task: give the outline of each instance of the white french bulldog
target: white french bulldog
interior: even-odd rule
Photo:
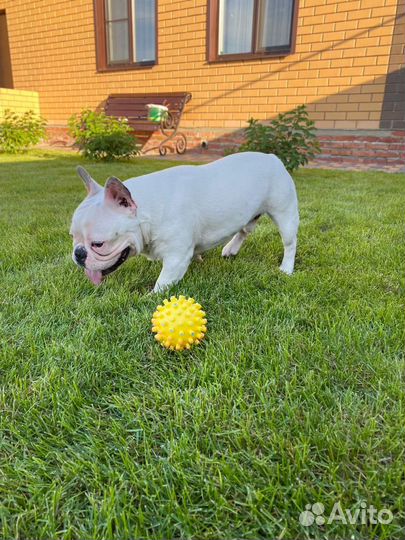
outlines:
[[[74,246],[72,260],[83,269],[93,284],[100,284],[103,278],[115,270],[130,256],[142,254],[153,260],[162,260],[163,266],[153,291],[160,291],[182,279],[192,259],[208,249],[228,242],[222,250],[222,257],[236,256],[249,233],[253,231],[260,216],[267,213],[278,227],[284,246],[284,255],[280,269],[287,274],[293,273],[299,220],[296,192],[294,182],[282,163],[276,156],[252,152],[231,155],[208,164],[197,166],[178,166],[128,180],[124,183],[114,177],[109,178],[103,189],[81,166],[76,169],[86,185],[88,195],[74,213],[71,228]]]

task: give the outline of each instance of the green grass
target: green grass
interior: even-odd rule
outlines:
[[[1,393],[0,490],[1,538],[125,539],[146,538],[163,539],[356,538],[402,539],[404,535],[404,453],[403,368],[404,318],[403,289],[405,175],[307,170],[295,174],[302,212],[296,273],[289,278],[278,271],[282,250],[277,230],[268,219],[263,219],[234,261],[220,259],[220,248],[207,253],[202,263],[194,262],[182,282],[167,293],[194,296],[207,311],[209,330],[204,344],[184,354],[166,352],[152,338],[150,317],[164,295],[148,295],[161,267],[143,258],[132,259],[97,289],[71,261],[70,218],[85,192],[74,168],[82,159],[72,155],[37,152],[20,157],[0,156]],[[327,515],[339,499],[344,509],[360,508],[362,502],[394,512],[392,524],[301,526],[297,518],[307,503],[323,502]],[[133,163],[89,164],[88,168],[101,183],[112,173],[124,179],[170,166],[166,163],[143,159]]]

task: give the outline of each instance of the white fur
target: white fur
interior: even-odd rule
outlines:
[[[268,214],[278,226],[284,245],[284,256],[280,269],[289,275],[293,272],[299,219],[296,193],[293,180],[277,156],[251,152],[246,152],[229,156],[208,164],[199,166],[180,166],[127,180],[124,184],[130,192],[133,201],[130,208],[123,208],[112,202],[103,189],[87,183],[89,195],[76,211],[73,217],[71,230],[75,246],[83,244],[89,252],[85,267],[92,271],[98,271],[112,266],[125,246],[131,246],[131,254],[143,254],[152,259],[162,260],[163,266],[153,291],[159,291],[180,280],[185,273],[193,257],[211,248],[228,242],[222,252],[223,256],[235,255],[255,225],[254,218],[262,214]],[[105,254],[95,253],[90,244],[95,241],[106,241]]]

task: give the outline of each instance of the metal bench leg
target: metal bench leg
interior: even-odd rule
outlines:
[[[161,121],[161,130],[162,134],[167,137],[159,144],[159,152],[162,156],[166,155],[168,146],[168,142],[176,138],[175,145],[175,149],[178,154],[184,154],[186,150],[187,146],[187,141],[186,136],[182,133],[178,133],[178,128],[181,116],[180,112],[180,119],[175,120],[169,111],[167,118]],[[172,130],[172,133],[167,133]]]
[[[176,146],[176,150],[178,154],[183,154],[186,152],[187,146],[187,141],[186,136],[182,133],[178,133],[177,135]]]

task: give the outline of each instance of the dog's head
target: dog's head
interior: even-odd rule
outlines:
[[[103,278],[118,268],[130,256],[136,254],[136,232],[139,226],[136,217],[137,206],[126,186],[118,178],[110,177],[103,188],[95,181],[84,168],[78,166],[77,171],[84,183],[88,193],[85,199],[74,212],[70,232],[73,238],[73,261],[80,267],[84,268],[86,274],[93,283],[98,285],[102,282]]]

